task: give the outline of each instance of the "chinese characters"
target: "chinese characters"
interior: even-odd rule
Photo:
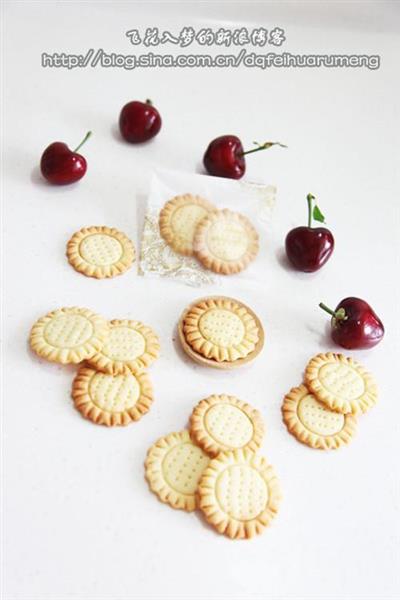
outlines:
[[[230,29],[221,27],[216,30],[208,27],[197,30],[190,26],[185,26],[178,33],[174,34],[167,30],[162,31],[157,27],[149,27],[141,34],[138,29],[132,29],[126,32],[126,36],[132,45],[143,45],[149,48],[161,45],[174,45],[180,48],[185,48],[195,43],[201,46],[209,46],[213,45],[221,47],[239,46],[251,45],[257,47],[262,47],[269,45],[280,47],[286,39],[285,32],[282,28],[276,27],[270,30],[263,27],[255,28],[251,30],[245,27]]]

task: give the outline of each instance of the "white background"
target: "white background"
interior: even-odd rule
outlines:
[[[393,599],[399,595],[399,379],[395,362],[399,299],[393,275],[398,264],[399,186],[394,177],[399,164],[399,2],[221,3],[168,3],[8,2],[5,8],[5,181],[4,198],[6,325],[4,384],[5,539],[4,600],[248,600]],[[279,193],[262,286],[233,281],[225,291],[251,305],[265,323],[266,348],[253,367],[234,373],[209,372],[186,361],[173,341],[176,321],[184,306],[205,292],[171,282],[142,279],[132,271],[112,280],[95,281],[78,274],[67,264],[64,254],[66,241],[80,227],[95,224],[116,225],[136,240],[137,195],[144,194],[152,166],[198,171],[206,144],[224,132],[238,134],[248,148],[254,140],[278,139],[290,145],[288,150],[272,149],[248,159],[248,178],[277,184]],[[142,473],[146,449],[161,435],[184,428],[192,406],[207,394],[232,393],[260,408],[267,424],[264,452],[280,475],[285,497],[280,512],[270,529],[253,541],[232,542],[206,526],[200,516],[172,510],[149,492]],[[83,420],[73,407],[69,395],[75,369],[44,363],[31,354],[26,341],[34,319],[54,308],[71,305],[87,306],[109,318],[136,318],[152,325],[161,334],[162,358],[150,369],[157,397],[148,416],[126,428],[106,429]],[[359,434],[350,446],[332,454],[309,450],[287,434],[280,417],[281,397],[301,380],[306,360],[319,351],[337,350],[328,337],[328,321],[316,305],[322,300],[333,305],[348,294],[364,298],[372,304],[386,325],[386,340],[373,351],[353,353],[378,379],[381,402],[359,421]],[[285,28],[287,40],[282,49],[295,53],[380,53],[383,62],[380,70],[354,69],[178,69],[127,71],[116,69],[42,69],[41,52],[83,53],[90,47],[128,54],[135,51],[124,34],[129,29],[157,25],[176,33],[182,25],[203,26],[226,24]],[[282,262],[282,243],[288,230],[306,220],[305,194],[314,192],[338,243],[330,262],[316,275],[297,274]],[[74,187],[54,188],[41,181],[37,167],[43,148],[59,139],[74,147],[89,128],[95,132],[83,151],[90,166],[86,177]],[[164,118],[163,130],[153,142],[141,147],[128,146],[119,139],[115,128],[120,108],[127,100],[152,98]]]

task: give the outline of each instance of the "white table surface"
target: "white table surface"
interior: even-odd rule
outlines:
[[[399,116],[398,39],[400,3],[217,3],[177,4],[11,2],[6,5],[4,146],[5,324],[3,405],[5,542],[3,600],[279,600],[389,600],[399,596],[399,376],[396,364],[399,296],[393,273],[398,265],[399,181],[394,179],[399,163]],[[237,133],[248,146],[254,140],[277,139],[290,145],[287,151],[275,149],[248,158],[248,178],[276,184],[279,191],[263,285],[232,282],[223,290],[251,305],[265,323],[266,348],[252,367],[232,374],[202,369],[185,360],[173,340],[176,318],[187,303],[216,289],[197,290],[177,283],[139,278],[133,270],[113,280],[98,281],[78,275],[65,261],[65,242],[79,227],[101,223],[120,228],[137,241],[137,195],[144,192],[153,166],[197,171],[207,142],[223,133]],[[232,393],[260,408],[268,426],[263,451],[278,470],[285,496],[279,515],[267,532],[252,541],[234,542],[217,534],[196,515],[172,510],[149,492],[142,473],[146,449],[161,435],[184,428],[193,405],[208,394]],[[136,318],[152,325],[162,338],[162,358],[150,369],[157,396],[150,413],[135,425],[113,429],[94,426],[76,413],[69,396],[74,369],[45,363],[31,354],[26,341],[33,321],[51,309],[71,305],[87,306],[109,318]],[[281,397],[301,380],[305,363],[315,352],[337,350],[328,337],[328,321],[316,306],[321,299],[332,305],[349,294],[363,297],[374,306],[386,325],[386,340],[374,350],[353,353],[378,378],[380,404],[360,419],[358,436],[348,448],[329,453],[310,450],[288,435],[280,419]],[[39,55],[45,51],[83,52],[89,47],[127,53],[133,51],[123,33],[134,27],[155,26],[176,31],[182,27],[232,23],[285,28],[287,40],[282,49],[293,52],[381,54],[380,70],[354,69],[192,70],[42,69]],[[331,261],[318,274],[306,275],[287,270],[280,259],[286,231],[306,220],[305,196],[309,191],[317,195],[338,243]],[[74,147],[89,128],[95,132],[83,151],[90,166],[86,177],[74,187],[55,188],[44,184],[36,169],[42,151],[51,141],[62,140]],[[156,140],[142,147],[129,147],[118,139],[115,126],[120,108],[127,100],[151,97],[162,113],[165,125]]]

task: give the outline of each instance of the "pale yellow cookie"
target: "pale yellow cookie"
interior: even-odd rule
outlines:
[[[249,220],[244,215],[225,209],[210,214],[201,221],[196,229],[193,246],[195,255],[205,267],[222,274],[231,274],[239,272],[246,268],[251,261],[257,256],[259,247],[259,235]]]
[[[183,319],[183,333],[187,342],[193,349],[197,353],[220,362],[225,361],[233,361],[246,356],[254,350],[259,339],[259,329],[254,318],[241,303],[229,298],[208,298],[200,301],[191,307]]]
[[[130,239],[123,233],[117,229],[104,226],[93,226],[83,228],[72,236],[67,245],[67,256],[68,260],[75,270],[87,276],[97,278],[109,278],[121,274],[130,268],[135,258],[135,251],[134,246]]]
[[[373,378],[360,364],[350,357],[329,352],[325,354],[319,354],[310,360],[305,370],[305,383],[308,388],[316,397],[320,401],[333,410],[345,414],[350,413],[355,414],[364,413],[376,403],[378,394],[377,387]]]
[[[199,506],[208,522],[216,528],[218,532],[233,538],[250,538],[262,532],[270,523],[277,513],[281,498],[280,485],[273,468],[265,458],[247,449],[239,449],[231,452],[222,453],[210,461],[201,478],[198,486]]]
[[[131,372],[114,376],[100,372],[88,367],[81,367],[73,382],[72,391],[72,396],[75,406],[83,416],[97,424],[109,426],[126,425],[141,418],[149,409],[153,401],[153,394],[151,382],[147,374],[143,372],[135,375]]]
[[[101,349],[92,357],[88,360],[89,364],[98,370],[115,375],[129,371],[136,372],[148,367],[158,356],[160,347],[158,338],[154,331],[149,327],[138,321],[128,320],[113,320],[109,322],[110,328],[109,333]]]
[[[55,310],[42,317],[33,325],[30,335],[30,346],[38,355],[51,361],[63,364],[72,363],[78,363],[93,356],[102,346],[108,334],[109,326],[104,318],[85,308],[72,307]]]
[[[145,463],[145,475],[151,489],[159,498],[162,502],[167,503],[174,508],[192,511],[196,508],[196,492],[199,480],[204,470],[208,466],[210,459],[191,439],[188,430],[177,433],[173,433],[161,438],[149,449]]]
[[[289,432],[301,442],[313,448],[326,450],[331,449],[336,449],[350,442],[356,431],[357,422],[355,417],[350,414],[342,414],[330,409],[324,404],[318,401],[305,385],[292,388],[284,398],[282,409],[283,420]]]
[[[210,213],[216,209],[211,203],[201,197],[189,194],[185,194],[173,198],[167,202],[161,211],[159,217],[159,225],[161,235],[170,246],[177,252],[184,255],[189,256],[193,255],[193,240],[196,228],[200,221]]]
[[[240,448],[246,448],[255,451],[259,448],[262,442],[264,431],[264,425],[260,413],[248,404],[233,396],[222,395],[213,395],[199,402],[194,409],[190,418],[190,433],[193,440],[209,455],[216,456],[219,452],[228,451]]]

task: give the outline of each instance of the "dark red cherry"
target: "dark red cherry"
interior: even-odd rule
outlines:
[[[66,144],[62,142],[55,142],[49,145],[42,154],[40,165],[42,175],[51,183],[57,185],[64,185],[73,183],[79,180],[85,175],[87,168],[87,163],[85,158],[77,152],[90,136],[92,132],[88,132],[85,137],[75,150],[70,150]]]
[[[158,111],[152,104],[150,100],[146,100],[146,102],[134,101],[128,103],[122,108],[119,119],[119,126],[122,137],[130,143],[142,143],[147,141],[157,135],[161,128],[162,122],[161,117]]]
[[[301,226],[293,229],[287,234],[285,242],[286,253],[289,260],[296,269],[305,272],[314,272],[321,268],[329,259],[334,249],[334,238],[331,232],[327,228],[321,227],[314,228],[311,226],[313,217],[316,221],[325,222],[324,217],[316,205],[312,209],[312,203],[315,199],[312,194],[308,194],[307,198],[308,206],[308,226]]]
[[[248,151],[244,151],[241,141],[237,136],[231,135],[223,135],[211,141],[203,157],[203,163],[206,170],[210,175],[235,179],[239,179],[244,175],[246,168],[245,155],[269,148],[274,145],[278,145],[286,147],[278,142],[267,142],[261,145],[256,143],[257,147]]]
[[[239,138],[233,135],[224,135],[213,140],[209,145],[205,153],[203,160],[204,165],[208,173],[215,176],[235,179],[239,179],[244,175],[246,167],[245,163],[243,146]]]
[[[331,323],[331,336],[335,343],[349,350],[356,349],[366,349],[371,348],[379,343],[382,339],[384,335],[384,327],[382,322],[369,304],[365,301],[359,298],[353,297],[349,297],[344,299],[339,303],[334,311],[329,308],[322,302],[318,305],[332,316]]]

